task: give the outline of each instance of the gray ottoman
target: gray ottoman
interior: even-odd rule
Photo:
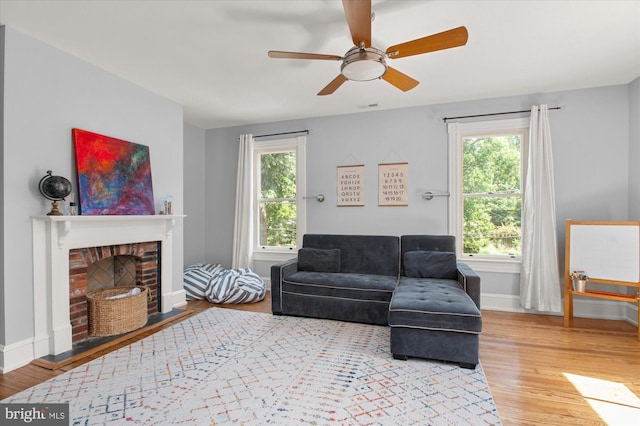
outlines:
[[[412,357],[434,359],[459,363],[462,368],[475,369],[478,362],[479,336],[482,328],[481,313],[475,303],[456,280],[427,278],[414,278],[402,277],[391,300],[389,310],[389,325],[391,329],[391,351],[395,359],[405,359]]]

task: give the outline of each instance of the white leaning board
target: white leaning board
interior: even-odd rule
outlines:
[[[636,225],[593,225],[572,225],[570,233],[570,273],[575,270],[582,270],[591,278],[595,278],[618,281],[631,282],[640,282],[640,227]]]

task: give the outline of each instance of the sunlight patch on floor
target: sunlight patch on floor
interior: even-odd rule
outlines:
[[[640,398],[636,395],[628,388],[624,384],[595,378],[567,373],[563,373],[565,377],[569,380],[585,399],[599,416],[610,426],[626,426],[632,424],[640,424]]]

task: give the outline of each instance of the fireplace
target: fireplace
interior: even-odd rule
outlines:
[[[72,349],[74,334],[83,335],[82,331],[71,323],[79,322],[72,310],[74,296],[86,295],[86,289],[80,290],[77,286],[86,285],[86,280],[80,272],[96,259],[112,257],[120,254],[139,258],[141,275],[139,283],[146,285],[155,278],[156,282],[154,310],[164,314],[185,303],[185,295],[182,289],[173,290],[173,241],[172,232],[176,222],[185,216],[157,215],[144,216],[40,216],[32,218],[33,234],[34,330],[33,353],[35,358],[61,354]],[[148,248],[155,245],[156,277],[150,276],[144,265],[153,251]],[[79,262],[79,256],[90,258]],[[87,264],[78,267],[77,262]]]
[[[158,296],[159,283],[158,272],[159,241],[116,245],[71,249],[69,253],[69,278],[70,320],[72,328],[72,344],[89,338],[89,315],[87,307],[87,294],[99,290],[121,286],[145,286],[149,293],[147,304],[147,314],[159,313]]]

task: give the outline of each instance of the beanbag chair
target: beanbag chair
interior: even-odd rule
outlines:
[[[259,301],[264,299],[266,292],[266,285],[259,275],[247,268],[227,270],[218,264],[204,264],[200,263],[187,266],[184,270],[183,277],[183,283],[187,300],[199,300],[206,299],[213,303],[250,303]]]
[[[257,302],[265,298],[266,291],[266,286],[263,280],[258,275],[247,268],[229,270],[221,270],[214,274],[210,281],[205,293],[207,300],[213,303],[235,303],[233,304]]]
[[[210,264],[198,263],[186,267],[183,272],[183,286],[186,292],[186,300],[200,300],[205,299],[205,292],[209,282],[213,274],[223,269],[221,265],[217,264]]]

